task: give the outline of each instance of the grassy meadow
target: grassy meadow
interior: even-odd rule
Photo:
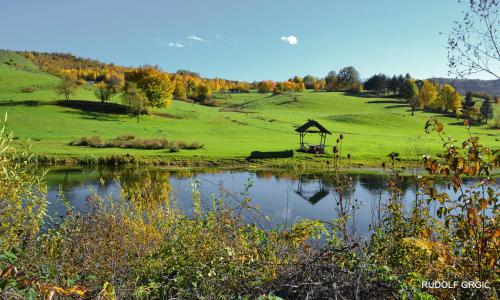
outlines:
[[[150,115],[141,116],[140,121],[127,115],[86,111],[57,105],[55,101],[63,99],[53,89],[60,79],[41,71],[33,63],[17,54],[9,52],[0,52],[0,114],[8,113],[8,129],[13,131],[16,138],[15,144],[21,145],[30,139],[34,153],[45,155],[79,157],[91,155],[96,156],[116,154],[129,154],[148,158],[171,159],[230,160],[247,158],[252,151],[273,151],[296,150],[299,146],[299,138],[294,129],[310,119],[318,121],[334,134],[327,137],[328,153],[332,152],[332,146],[340,133],[344,135],[342,154],[351,153],[353,162],[367,166],[375,166],[391,152],[398,152],[403,160],[416,159],[415,148],[433,154],[441,150],[441,144],[437,135],[424,133],[424,126],[429,117],[434,116],[444,123],[446,134],[460,141],[469,135],[459,120],[437,114],[418,111],[412,117],[409,105],[398,99],[372,97],[366,94],[353,95],[337,92],[307,92],[281,95],[251,93],[233,94],[227,99],[219,99],[220,107],[212,107],[175,100],[170,108],[152,109]],[[201,143],[205,147],[195,150],[184,150],[174,153],[164,150],[147,150],[69,146],[70,142],[84,136],[99,136],[105,140],[125,135],[132,135],[139,138],[165,138],[169,140]],[[488,125],[471,127],[471,133],[480,137],[484,144],[499,147],[499,130],[490,129]],[[98,101],[94,94],[92,85],[85,85],[71,98],[75,100]],[[306,142],[314,144],[319,142],[319,135],[306,136]],[[295,157],[307,160],[313,155],[296,152]],[[120,103],[120,97],[115,95],[110,102]],[[499,105],[495,105],[495,116],[500,113]]]

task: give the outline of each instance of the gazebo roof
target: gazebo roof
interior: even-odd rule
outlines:
[[[306,123],[299,127],[294,130],[297,132],[303,132],[316,133],[320,133],[331,134],[331,132],[324,127],[318,122],[314,120],[310,119],[306,122]],[[318,130],[310,130],[311,127],[314,127]]]

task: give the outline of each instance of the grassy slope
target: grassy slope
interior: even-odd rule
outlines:
[[[391,99],[364,98],[347,96],[341,93],[307,92],[299,94],[297,103],[287,95],[280,96],[262,95],[253,93],[233,95],[224,106],[236,108],[241,112],[220,112],[221,108],[209,107],[174,100],[173,107],[155,110],[178,116],[183,119],[168,118],[157,116],[144,116],[140,122],[123,115],[92,113],[51,105],[52,101],[60,99],[52,89],[59,79],[40,71],[28,61],[16,54],[0,52],[0,114],[8,113],[8,127],[14,131],[19,144],[31,137],[35,153],[73,155],[127,153],[148,156],[172,156],[181,157],[202,156],[208,158],[239,158],[248,156],[251,151],[278,151],[298,148],[298,137],[294,131],[294,126],[300,125],[309,118],[316,119],[333,132],[334,136],[328,137],[327,143],[332,145],[337,135],[342,132],[345,137],[343,153],[351,153],[356,161],[375,163],[392,151],[400,152],[405,158],[410,158],[410,149],[417,145],[432,152],[439,151],[440,144],[436,135],[427,135],[423,130],[426,119],[434,114],[419,112],[411,118],[408,106]],[[98,135],[104,138],[111,138],[126,134],[144,138],[151,137],[163,137],[174,140],[197,141],[206,145],[202,150],[186,150],[173,154],[160,150],[96,149],[68,146],[69,142],[82,136]],[[479,135],[487,145],[499,147],[499,131],[476,126],[471,133]],[[446,133],[460,140],[466,137],[467,133],[462,126],[449,124],[457,123],[456,119],[441,117],[446,125]],[[91,87],[82,87],[73,98],[96,101]],[[32,93],[22,93],[18,89],[33,85],[37,90]],[[318,138],[310,136],[308,141],[316,144]],[[22,102],[35,99],[39,104]],[[11,59],[17,64],[4,64]],[[500,113],[496,104],[496,114]],[[112,101],[119,102],[117,97]]]

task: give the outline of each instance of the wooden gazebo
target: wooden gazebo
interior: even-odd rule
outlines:
[[[306,123],[299,127],[294,130],[299,133],[300,137],[300,150],[305,151],[312,153],[325,153],[326,134],[331,135],[331,132],[324,127],[318,122],[314,120],[309,119]],[[320,144],[308,144],[304,142],[304,138],[307,133],[316,133],[320,135]]]

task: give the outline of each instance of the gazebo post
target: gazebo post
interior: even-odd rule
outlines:
[[[326,142],[326,133],[322,133],[322,142],[321,144],[323,148],[324,149]]]

